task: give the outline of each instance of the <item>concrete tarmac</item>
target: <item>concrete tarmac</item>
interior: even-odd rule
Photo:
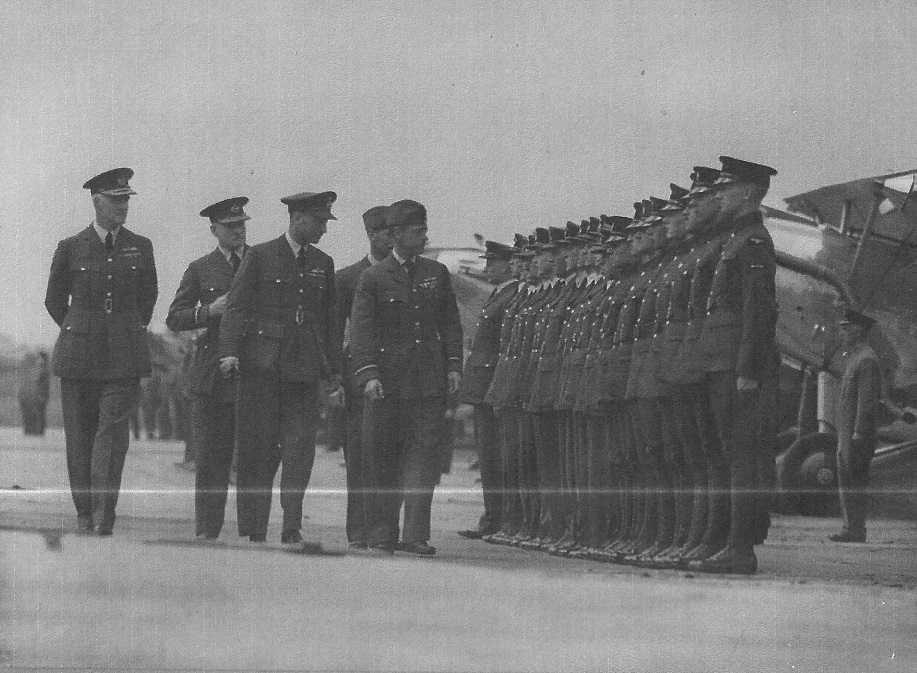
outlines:
[[[454,532],[475,523],[481,508],[480,488],[461,453],[435,495],[432,543],[440,550],[436,558],[296,555],[279,545],[280,506],[275,496],[268,544],[256,546],[236,536],[233,495],[220,543],[208,546],[193,542],[193,474],[174,467],[183,451],[177,442],[133,442],[128,454],[114,537],[79,536],[67,482],[62,433],[54,429],[44,438],[25,438],[19,429],[2,428],[0,434],[0,670],[217,671],[913,671],[917,668],[917,530],[913,521],[872,521],[867,545],[839,545],[823,540],[840,525],[834,520],[777,516],[769,541],[759,549],[760,573],[752,578],[724,578],[673,571],[654,571],[562,558],[461,539]],[[312,484],[306,498],[304,535],[333,553],[346,551],[342,456],[319,449]]]

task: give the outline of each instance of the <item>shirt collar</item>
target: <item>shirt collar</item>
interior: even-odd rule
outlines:
[[[366,258],[371,266],[374,266],[381,262],[384,258],[375,258],[371,252],[367,254]]]
[[[496,291],[499,292],[510,284],[518,282],[515,278],[511,278],[511,279],[505,281],[496,286]]]
[[[96,232],[102,242],[104,243],[106,236],[109,232],[101,227],[93,220],[92,226]],[[112,235],[113,241],[116,241],[121,229],[120,225],[114,229],[110,232]]]
[[[231,258],[232,250],[227,249],[219,245],[218,244],[218,249],[225,259],[230,262]],[[240,260],[244,257],[245,251],[245,246],[242,246],[236,253]]]
[[[288,231],[285,234],[286,239],[292,250],[295,258],[299,254],[300,248],[304,248],[308,252],[308,243],[304,246],[300,244],[293,240]]]
[[[407,260],[403,258],[393,249],[392,254],[400,266],[403,266],[404,264]],[[416,257],[415,257],[413,261],[416,261]]]

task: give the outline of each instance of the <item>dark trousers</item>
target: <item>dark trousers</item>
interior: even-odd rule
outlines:
[[[218,395],[195,395],[192,399],[192,433],[196,452],[195,497],[196,534],[217,537],[223,527],[229,480],[234,450],[236,418],[234,400]],[[228,382],[220,385],[232,385]]]
[[[495,532],[500,528],[502,515],[503,503],[502,491],[503,487],[503,474],[501,454],[499,445],[497,424],[493,408],[489,405],[475,404],[473,408],[475,435],[480,467],[484,506],[484,511],[478,525],[479,529],[488,533]]]
[[[282,382],[275,375],[253,374],[240,378],[237,406],[237,443],[238,447],[237,482],[237,503],[239,535],[266,535],[271,505],[273,482],[281,463],[280,500],[283,511],[283,530],[300,530],[302,523],[302,507],[305,490],[310,480],[315,454],[315,438],[319,413],[318,406],[318,382]]]
[[[116,507],[130,434],[129,422],[132,408],[137,399],[139,378],[108,381],[61,379],[63,417],[65,430],[67,463],[71,490],[78,517],[92,520],[94,525],[110,529],[114,524]]]
[[[399,537],[399,522],[402,503],[404,507],[404,524],[401,538],[403,542],[425,542],[429,540],[431,509],[434,488],[439,479],[442,462],[441,446],[443,439],[445,411],[445,398],[441,396],[415,399],[408,399],[388,394],[384,399],[364,401],[362,446],[364,459],[363,463],[367,505],[367,542],[371,545],[397,542]]]
[[[518,443],[518,425],[515,417],[516,411],[509,409],[497,409],[495,413],[499,430],[501,461],[503,473],[503,494],[502,531],[509,535],[516,535],[522,524],[523,512],[522,499],[520,493]]]
[[[362,426],[364,411],[364,398],[361,392],[354,391],[349,395],[342,435],[346,434],[343,446],[346,468],[347,503],[346,516],[346,531],[348,542],[367,542],[366,517],[366,500],[364,470],[364,457],[362,449]]]
[[[861,440],[854,441],[849,438],[844,438],[840,441],[837,457],[838,487],[844,530],[852,533],[865,535],[866,529],[865,524],[870,498],[867,488],[869,483],[869,468],[876,449],[876,440],[874,436]]]
[[[540,527],[542,508],[539,475],[539,463],[536,445],[536,438],[538,434],[535,427],[535,415],[522,410],[516,410],[517,429],[517,455],[520,493],[522,501],[523,515],[520,535],[538,536]]]
[[[556,540],[564,534],[564,523],[561,496],[561,455],[559,449],[559,415],[551,410],[532,414],[534,421],[534,432],[532,437],[535,449],[536,466],[534,475],[537,480],[534,484],[535,494],[539,501],[538,519],[533,522],[533,533],[543,540],[551,539]]]
[[[687,550],[692,549],[702,543],[707,523],[708,511],[708,473],[702,437],[698,424],[699,418],[697,408],[701,406],[699,394],[693,386],[677,386],[672,399],[674,413],[677,420],[678,432],[685,451],[686,478],[692,491],[690,520],[688,524],[688,530],[684,545]],[[704,432],[705,437],[710,432]]]
[[[755,540],[759,478],[758,462],[760,450],[759,415],[758,410],[759,390],[738,392],[736,388],[736,377],[734,372],[710,372],[707,377],[710,404],[715,427],[724,457],[728,464],[729,486],[729,530],[728,543],[731,548],[743,552],[752,552]]]

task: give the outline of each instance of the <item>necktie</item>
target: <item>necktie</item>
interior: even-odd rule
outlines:
[[[234,273],[238,270],[241,261],[238,255],[235,251],[232,251],[230,257],[230,263]]]
[[[110,257],[113,251],[113,234],[109,231],[105,237],[105,247]]]
[[[300,267],[305,267],[305,250],[304,246],[301,246],[297,254],[297,261]]]
[[[416,267],[416,260],[406,260],[403,265],[408,274],[409,278],[413,280]]]

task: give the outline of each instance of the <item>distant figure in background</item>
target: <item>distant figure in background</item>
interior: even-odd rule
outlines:
[[[53,373],[60,378],[69,479],[80,532],[112,535],[123,467],[130,437],[129,418],[136,401],[140,378],[151,374],[150,352],[146,329],[152,316],[158,291],[152,241],[125,228],[129,197],[135,193],[127,183],[134,173],[130,168],[117,168],[93,177],[82,186],[91,193],[97,219],[79,233],[60,241],[52,259],[45,301],[46,310],[61,329],[53,351]]]
[[[46,408],[49,396],[50,374],[47,352],[41,351],[37,353],[31,353],[27,355],[21,368],[18,391],[18,400],[22,417],[24,433],[28,435],[44,436],[46,426]]]
[[[865,520],[869,502],[867,490],[870,463],[876,451],[877,439],[877,422],[881,391],[881,375],[877,354],[866,341],[866,334],[876,321],[861,313],[848,309],[840,324],[842,378],[839,386],[836,423],[838,438],[837,464],[839,493],[843,524],[841,532],[829,537],[834,542],[865,542],[866,536]]]

